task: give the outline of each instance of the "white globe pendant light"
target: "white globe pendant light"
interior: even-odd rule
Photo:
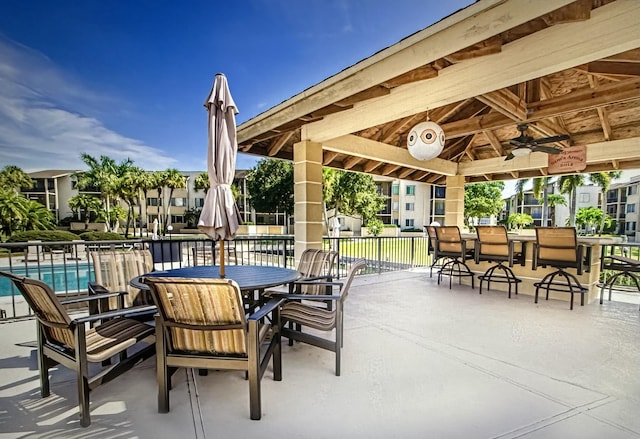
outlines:
[[[437,123],[430,121],[425,121],[417,124],[411,129],[407,138],[407,147],[410,154],[415,158],[419,160],[429,160],[435,158],[442,152],[445,141],[445,135],[443,130]]]

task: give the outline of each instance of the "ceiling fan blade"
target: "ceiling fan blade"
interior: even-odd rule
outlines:
[[[511,160],[515,157],[513,153],[509,153],[505,158],[504,160],[507,161],[507,160]]]
[[[562,152],[562,149],[557,148],[549,146],[537,145],[536,145],[532,147],[532,150],[535,151],[547,153],[552,154],[558,154]]]
[[[514,146],[517,147],[528,147],[528,145],[524,143],[517,138],[509,140],[509,144]]]
[[[539,144],[548,143],[552,143],[566,140],[570,140],[570,136],[566,134],[562,134],[564,135],[559,135],[547,137],[535,140],[535,143]]]

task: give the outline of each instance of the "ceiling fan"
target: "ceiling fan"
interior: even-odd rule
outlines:
[[[569,135],[565,134],[535,139],[532,136],[525,134],[529,124],[523,123],[518,125],[517,128],[520,133],[518,137],[511,139],[508,143],[516,148],[505,157],[505,160],[510,160],[517,156],[522,156],[530,154],[530,152],[535,151],[543,152],[551,154],[558,154],[563,150],[554,146],[546,146],[545,144],[558,142],[571,139]]]

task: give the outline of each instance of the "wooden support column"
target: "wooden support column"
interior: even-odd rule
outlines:
[[[322,206],[322,144],[309,141],[302,141],[294,145],[294,199],[295,205],[294,209],[295,229],[294,235],[295,239],[295,257],[297,261],[306,248],[321,248],[323,235]]]
[[[446,176],[445,218],[445,225],[448,226],[457,226],[456,225],[462,229],[464,225],[464,191],[465,177],[461,175]]]

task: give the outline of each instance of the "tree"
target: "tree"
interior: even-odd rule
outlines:
[[[383,197],[378,194],[377,187],[371,175],[326,168],[323,171],[323,198],[327,208],[334,208],[337,214],[338,212],[349,215],[360,215],[365,226],[369,227],[370,223],[377,219],[377,214],[385,207],[385,201]]]
[[[247,188],[249,195],[249,200],[251,204],[257,211],[273,213],[283,212],[287,218],[293,211],[294,205],[294,188],[293,165],[289,162],[273,159],[264,159],[259,161],[255,167],[251,169],[247,177]]]
[[[142,237],[142,229],[143,225],[146,225],[147,219],[147,213],[145,209],[144,217],[142,211],[142,205],[144,204],[146,210],[148,191],[156,187],[156,179],[157,177],[155,173],[143,171],[137,175],[137,181],[138,191],[142,193],[142,199],[144,202],[139,202],[139,217],[140,233],[140,237]]]
[[[587,233],[591,232],[595,227],[597,225],[610,225],[611,219],[607,214],[602,212],[602,210],[596,207],[589,207],[587,208],[581,208],[577,210],[575,223],[579,226],[583,226],[587,229]]]
[[[552,211],[552,226],[554,227],[556,226],[555,215],[555,207],[561,205],[566,207],[566,200],[564,196],[559,194],[549,194],[547,198],[547,202],[548,206]]]
[[[70,198],[68,202],[69,206],[74,213],[80,213],[80,219],[85,221],[85,225],[84,229],[87,230],[90,220],[90,214],[99,212],[102,206],[102,201],[98,198],[94,196],[86,194],[79,194]]]
[[[194,190],[203,190],[206,194],[208,191],[210,187],[210,182],[209,177],[207,172],[203,172],[199,174],[195,177],[194,184]]]
[[[22,230],[20,226],[27,214],[27,199],[23,196],[11,188],[2,188],[0,191],[0,232],[6,236],[10,236],[13,232]]]
[[[607,216],[606,207],[606,197],[612,180],[616,179],[621,177],[622,173],[621,171],[610,171],[608,172],[601,172],[593,173],[589,174],[589,179],[600,188],[601,192],[602,210],[602,220],[599,225],[599,234],[602,234],[603,230],[605,226],[605,220]]]
[[[465,185],[464,204],[464,215],[467,226],[472,226],[471,218],[481,218],[499,214],[503,207],[504,203],[502,199],[502,191],[504,188],[504,183],[500,181],[477,183]]]
[[[126,173],[128,169],[132,166],[132,161],[127,159],[118,164],[112,159],[106,156],[101,156],[99,160],[83,152],[80,157],[86,165],[89,166],[89,170],[77,174],[78,179],[77,186],[80,190],[90,187],[96,187],[101,191],[104,201],[105,216],[104,216],[108,232],[112,229],[110,210],[112,197],[117,196],[117,179]]]
[[[125,237],[129,238],[129,229],[134,219],[134,206],[140,202],[139,177],[145,171],[136,167],[132,166],[124,171],[123,175],[118,176],[116,183],[116,194],[126,202],[128,208],[127,209],[125,233]],[[134,226],[134,238],[135,236],[135,224]]]
[[[164,207],[165,213],[164,218],[163,234],[166,235],[168,226],[170,222],[170,216],[171,202],[173,195],[175,189],[186,188],[186,179],[176,168],[172,168],[166,170],[164,174],[164,184],[169,190],[169,194],[168,201]]]
[[[507,222],[511,228],[516,228],[520,230],[525,227],[533,223],[533,218],[531,215],[523,213],[516,213],[510,215]]]
[[[19,192],[21,188],[31,189],[34,185],[34,182],[20,167],[9,165],[4,167],[0,173],[0,189],[10,189]]]
[[[26,209],[27,210],[26,215],[23,221],[23,230],[52,230],[56,228],[56,219],[54,214],[42,204],[32,200],[27,200]]]
[[[569,208],[570,212],[569,221],[569,226],[574,227],[575,225],[576,212],[577,194],[577,188],[584,185],[585,181],[585,174],[576,174],[572,175],[561,176],[558,182],[561,193],[569,195]]]

